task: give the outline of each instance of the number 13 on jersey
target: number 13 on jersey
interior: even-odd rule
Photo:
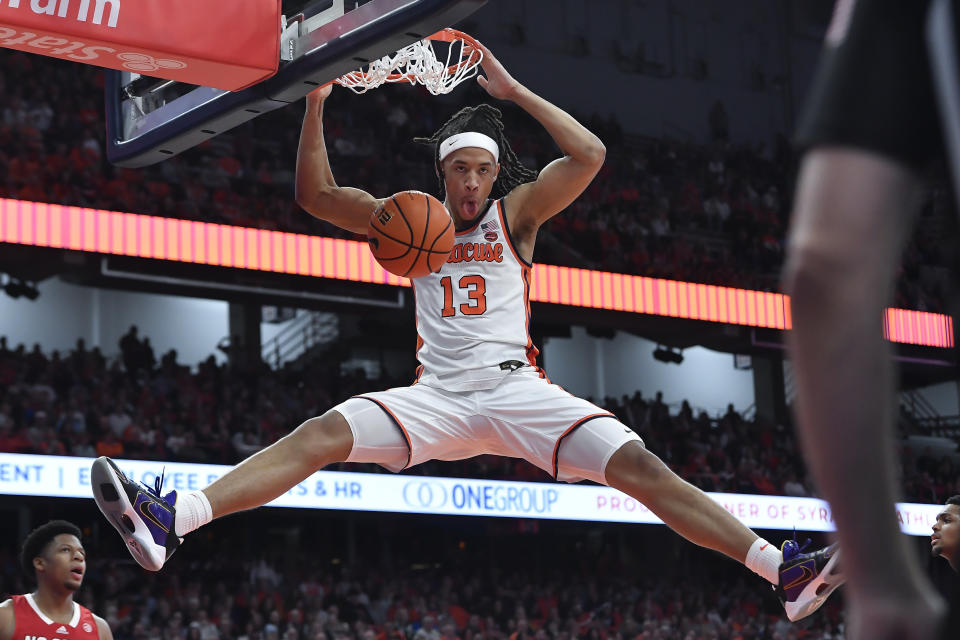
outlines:
[[[482,275],[465,275],[460,278],[457,284],[458,288],[467,291],[468,302],[459,305],[460,313],[464,315],[482,315],[486,310],[486,284]],[[444,276],[440,281],[443,291],[443,307],[441,313],[441,317],[451,317],[457,314],[453,302],[453,281],[451,276]]]

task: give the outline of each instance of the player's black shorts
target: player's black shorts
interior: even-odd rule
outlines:
[[[851,146],[880,153],[920,170],[942,150],[941,131],[925,41],[925,22],[930,0],[838,0],[820,65],[811,87],[796,136],[796,143],[801,149],[816,146]],[[843,32],[844,14],[850,10],[848,28]]]

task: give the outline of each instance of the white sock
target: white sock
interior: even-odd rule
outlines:
[[[183,536],[210,522],[212,518],[212,508],[208,499],[202,491],[191,491],[178,494],[176,506],[175,532],[177,536]]]
[[[774,585],[779,584],[779,567],[783,560],[781,551],[775,546],[762,538],[757,538],[749,549],[744,563],[747,568],[759,575]]]

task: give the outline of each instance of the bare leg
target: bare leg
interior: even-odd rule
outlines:
[[[794,328],[788,338],[796,373],[798,431],[807,461],[825,498],[830,501],[837,524],[851,599],[851,624],[857,638],[927,638],[933,631],[922,629],[923,620],[936,620],[937,598],[914,562],[897,524],[893,505],[897,496],[893,439],[894,376],[890,349],[882,338],[882,311],[890,302],[906,229],[918,204],[918,180],[899,164],[868,152],[831,148],[808,153],[801,169],[791,234],[785,284],[791,297]],[[881,626],[868,621],[884,612]]]
[[[351,430],[345,419],[337,411],[328,411],[324,416],[307,420],[291,433],[247,459],[203,490],[211,505],[214,519],[234,512],[258,507],[273,500],[318,470],[329,464],[345,460],[353,447],[353,438]]]
[[[749,549],[758,536],[702,491],[679,477],[656,456],[635,440],[626,444],[611,457],[606,467],[606,477],[608,485],[621,491],[641,502],[663,520],[666,525],[691,542],[720,552],[743,564]]]

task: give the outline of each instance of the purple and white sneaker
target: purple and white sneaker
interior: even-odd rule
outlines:
[[[781,547],[783,561],[779,569],[779,584],[773,587],[784,606],[789,620],[796,621],[808,616],[821,607],[833,591],[847,580],[840,570],[839,563],[840,554],[837,543],[811,553],[803,553],[809,540],[801,548],[795,540],[786,540]]]
[[[98,507],[107,519],[121,535],[135,560],[148,571],[159,571],[182,541],[175,533],[174,525],[176,514],[175,506],[177,498],[176,490],[161,497],[162,475],[158,477],[154,488],[130,481],[108,457],[100,457],[92,464],[91,479],[94,497]]]

